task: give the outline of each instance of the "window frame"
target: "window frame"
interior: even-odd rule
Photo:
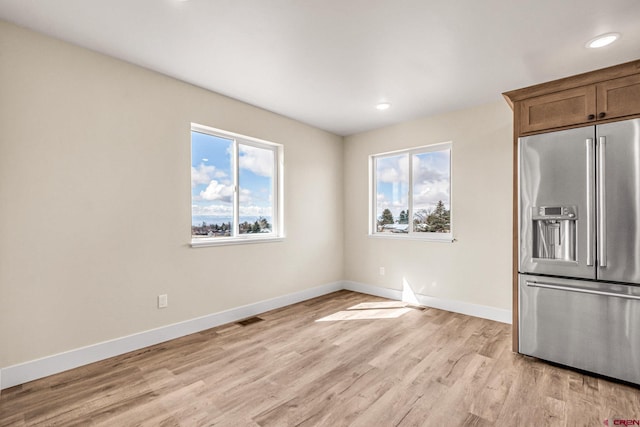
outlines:
[[[190,161],[193,166],[193,143],[191,136],[193,132],[200,133],[232,141],[231,170],[233,181],[233,195],[232,199],[233,217],[233,234],[228,237],[208,237],[194,238],[191,233],[191,247],[199,247],[283,241],[285,237],[283,215],[284,198],[283,194],[284,188],[283,180],[284,160],[283,145],[268,141],[191,122],[190,133]],[[240,201],[239,160],[240,154],[239,145],[271,150],[274,155],[274,175],[272,179],[272,204],[271,223],[272,229],[271,233],[254,234],[250,233],[239,234]],[[191,226],[193,223],[193,189],[190,197],[191,205]]]
[[[453,204],[453,141],[443,142],[416,147],[373,154],[369,156],[369,212],[368,231],[369,237],[377,238],[432,241],[439,242],[454,242],[454,233],[452,208]],[[413,156],[421,154],[448,150],[449,154],[449,196],[450,230],[448,233],[429,232],[418,232],[414,231],[414,220],[413,193],[414,189],[413,162]],[[377,231],[377,196],[378,192],[377,185],[377,163],[378,159],[396,156],[401,155],[408,155],[408,179],[407,183],[408,187],[407,196],[408,214],[409,220],[407,233],[395,233],[381,232]]]

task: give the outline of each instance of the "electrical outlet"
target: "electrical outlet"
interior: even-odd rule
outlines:
[[[379,267],[379,275],[384,276],[385,274],[385,267]]]
[[[167,294],[163,294],[158,296],[158,308],[164,308],[168,307],[168,298]]]

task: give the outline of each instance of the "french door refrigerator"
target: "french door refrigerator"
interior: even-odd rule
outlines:
[[[640,384],[640,119],[629,120],[519,138],[518,148],[519,170],[519,352],[525,354],[607,376]]]

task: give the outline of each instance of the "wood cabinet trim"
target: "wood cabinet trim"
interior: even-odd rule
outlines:
[[[517,353],[519,349],[519,289],[518,284],[519,246],[519,231],[518,226],[519,222],[518,215],[518,179],[519,173],[518,154],[518,140],[520,133],[520,124],[519,120],[514,120],[513,129],[513,177],[512,182],[513,204],[514,207],[512,215],[512,283],[516,284],[512,288],[512,351]],[[514,117],[520,117],[521,103],[516,103],[514,110]]]
[[[573,125],[562,126],[546,129],[542,129],[534,131],[526,131],[528,132],[521,131],[516,138],[520,137],[533,135],[546,133],[583,127],[587,126],[604,124],[624,120],[636,118],[640,118],[640,113],[636,114],[621,117],[608,117],[604,119],[600,120],[594,120],[593,122],[573,124]]]
[[[622,64],[569,77],[527,87],[502,93],[504,97],[512,108],[515,102],[530,98],[548,94],[582,86],[600,83],[605,81],[633,75],[640,74],[640,59]]]

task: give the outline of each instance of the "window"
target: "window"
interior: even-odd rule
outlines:
[[[192,124],[191,131],[192,164],[191,168],[192,208],[192,246],[200,246],[223,243],[255,241],[282,237],[281,191],[282,153],[281,145],[255,139],[199,125]]]
[[[370,156],[372,189],[371,194],[371,209],[370,234],[376,236],[410,237],[452,241],[451,220],[451,152],[452,144],[451,142]]]

